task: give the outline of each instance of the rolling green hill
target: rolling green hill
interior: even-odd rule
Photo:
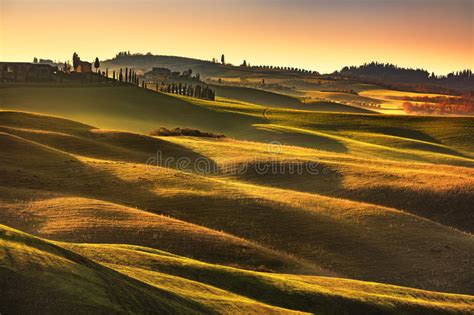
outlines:
[[[208,313],[231,313],[235,312],[277,314],[303,312],[337,314],[349,311],[354,314],[408,313],[412,314],[467,313],[473,310],[473,296],[445,294],[399,287],[341,279],[270,274],[253,272],[204,263],[157,250],[127,245],[99,245],[60,243],[40,239],[4,226],[0,226],[0,281],[3,293],[0,297],[0,311],[9,313],[28,312],[32,309],[39,313],[89,312],[138,313],[149,312],[166,314],[181,313],[191,314]]]
[[[271,108],[224,99],[214,102],[204,101],[192,98],[164,94],[138,88],[122,86],[118,87],[88,88],[4,88],[0,90],[2,102],[0,108],[36,112],[61,116],[104,128],[140,132],[146,132],[159,127],[187,127],[224,134],[237,139],[264,142],[279,142],[286,145],[296,145],[325,151],[350,154],[355,156],[459,165],[472,166],[474,155],[474,145],[470,138],[474,128],[474,119],[470,117],[461,118],[453,117],[428,117],[334,113],[327,113],[279,108]]]
[[[79,308],[87,312],[137,313],[152,310],[173,313],[311,313],[400,314],[472,313],[473,297],[474,289],[474,219],[471,207],[474,201],[474,117],[405,116],[301,110],[286,107],[287,96],[255,90],[235,92],[214,102],[119,85],[104,87],[6,87],[0,89],[0,224],[0,283],[11,283],[7,293],[0,298],[0,312],[27,312],[35,307],[40,312],[70,312]],[[200,137],[153,137],[146,133],[160,127],[187,127],[227,135],[219,139]],[[281,101],[281,108],[256,103]]]
[[[307,103],[303,103],[297,98],[290,96],[252,88],[228,86],[212,85],[211,87],[215,90],[217,96],[260,105],[272,108],[286,108],[302,110],[337,112],[362,113],[374,113],[372,111],[360,108],[332,102],[314,101]]]
[[[60,241],[99,243],[126,243],[168,250],[204,261],[254,270],[344,277],[402,285],[432,290],[463,293],[473,293],[472,283],[474,243],[471,235],[449,227],[472,231],[472,213],[461,205],[472,204],[472,168],[359,157],[348,154],[284,146],[272,149],[259,143],[224,139],[206,139],[182,137],[152,137],[132,133],[102,130],[86,125],[58,118],[18,112],[0,112],[0,144],[4,153],[0,158],[0,196],[2,207],[2,222],[32,234]],[[288,167],[295,165],[316,165],[317,173],[290,174]],[[287,173],[255,173],[263,165],[285,167]],[[434,200],[426,205],[418,200],[423,193]],[[191,163],[186,167],[175,161],[182,156]],[[246,173],[232,172],[241,165],[248,165]],[[202,168],[195,164],[202,160],[210,162]],[[157,151],[163,160],[159,164]]]

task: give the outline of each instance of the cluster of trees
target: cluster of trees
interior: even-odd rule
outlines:
[[[195,129],[185,128],[178,128],[170,129],[163,127],[160,128],[155,130],[150,131],[149,134],[153,136],[191,136],[196,137],[219,138],[225,138],[225,135],[221,134],[217,134],[209,132],[203,132],[199,130]]]
[[[320,74],[316,71],[312,71],[294,67],[288,67],[272,66],[268,65],[252,66],[250,64],[247,60],[243,60],[242,65],[241,63],[240,67],[247,67],[258,70],[268,70],[290,72],[303,73],[319,75]],[[225,56],[223,53],[221,56],[220,63],[224,65],[226,65]],[[217,63],[217,59],[216,58],[212,58],[212,63]]]
[[[388,89],[390,89],[428,93],[434,93],[456,95],[460,96],[470,91],[474,94],[474,77],[470,69],[450,73],[445,76],[438,76],[425,70],[421,69],[402,68],[392,64],[386,64],[373,62],[357,67],[345,67],[339,72],[335,72],[334,75],[353,78],[364,83],[380,85]]]
[[[215,99],[215,92],[207,86],[195,85],[190,85],[179,83],[174,83],[166,85],[161,85],[160,91],[163,92],[176,94],[188,96],[202,99],[214,101]],[[157,87],[158,90],[158,84]]]
[[[116,58],[126,56],[131,56],[131,55],[130,51],[124,51],[120,52],[116,54]]]
[[[130,53],[130,51],[121,51],[116,54],[115,59],[122,57],[137,56],[155,56],[150,52],[145,53],[147,54],[137,53]]]
[[[405,89],[422,92],[447,93],[457,93],[455,89],[472,89],[474,86],[474,75],[470,69],[450,73],[445,76],[437,75],[434,72],[430,73],[426,70],[422,69],[416,69],[399,67],[393,64],[385,63],[372,62],[357,66],[345,67],[338,72],[332,73],[335,75],[359,79],[366,83],[378,84],[393,88]]]
[[[407,98],[408,101],[403,103],[403,108],[405,112],[409,113],[432,114],[474,114],[474,98],[468,97],[462,96],[464,97],[423,97]],[[412,103],[414,102],[424,102],[422,103]]]
[[[313,71],[299,68],[291,67],[286,67],[267,65],[262,65],[258,66],[247,66],[253,68],[251,69],[264,70],[276,71],[285,72],[302,73],[318,75],[320,74],[316,71]]]
[[[125,69],[120,68],[118,72],[117,73],[114,69],[112,73],[112,78],[113,80],[117,80],[120,82],[131,83],[136,85],[140,85],[139,79],[135,71],[131,68],[126,67]],[[105,75],[108,77],[108,70],[107,68]]]
[[[225,55],[223,54],[222,54],[220,59],[220,63],[224,65],[226,65],[225,59]],[[212,63],[218,63],[217,59],[213,57],[212,59]],[[231,65],[230,63],[229,65]]]
[[[390,63],[384,63],[372,62],[370,63],[366,63],[360,66],[344,67],[339,73],[340,75],[349,76],[373,77],[382,78],[390,80],[408,80],[412,82],[420,81],[428,79],[430,77],[430,73],[424,69],[420,69],[402,68]],[[334,74],[338,74],[337,72]]]
[[[449,73],[445,78],[450,79],[455,79],[474,80],[474,76],[472,70],[468,69],[465,70],[454,72]],[[443,78],[442,75],[441,77],[437,77],[439,78]]]

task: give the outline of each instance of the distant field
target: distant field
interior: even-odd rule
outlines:
[[[179,127],[188,127],[216,133],[221,133],[237,139],[263,142],[278,141],[283,144],[315,148],[323,151],[351,153],[359,156],[442,163],[457,165],[472,165],[474,148],[472,141],[468,141],[474,122],[474,118],[413,117],[354,114],[339,114],[266,107],[223,98],[216,102],[204,101],[192,98],[164,94],[133,87],[111,87],[109,88],[16,88],[2,89],[2,102],[0,109],[22,110],[57,115],[80,121],[103,128],[141,132],[147,132],[162,126],[170,128]],[[322,103],[301,105],[313,107],[333,105]]]
[[[369,110],[380,112],[379,106],[382,104],[382,101],[373,98],[365,97],[355,94],[344,92],[334,92],[312,91],[306,91],[306,95],[312,98],[327,101],[336,102],[349,105],[363,108]]]
[[[406,97],[434,97],[441,96],[446,97],[446,95],[427,93],[420,93],[400,91],[393,90],[379,89],[372,90],[368,90],[358,93],[362,96],[380,101],[381,105],[381,112],[386,113],[404,114],[402,103],[406,102],[401,98]]]
[[[371,111],[367,109],[362,109],[358,107],[349,106],[331,101],[321,100],[304,101],[300,98],[293,96],[271,92],[263,90],[242,87],[220,86],[214,85],[216,86],[212,86],[216,91],[216,95],[222,97],[260,105],[275,108],[282,108],[302,110],[321,111],[327,112],[360,113],[371,113]]]

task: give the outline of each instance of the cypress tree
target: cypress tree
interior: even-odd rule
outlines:
[[[96,72],[100,71],[99,70],[100,65],[100,61],[99,61],[98,57],[96,57],[94,63],[94,67],[96,68]]]

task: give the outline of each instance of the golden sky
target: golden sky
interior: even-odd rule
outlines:
[[[72,53],[76,50],[83,60],[91,60],[97,56],[101,59],[112,58],[118,51],[127,50],[135,52],[185,56],[209,60],[224,53],[228,62],[239,64],[245,59],[252,64],[267,64],[298,67],[325,72],[331,72],[346,65],[356,65],[372,61],[389,62],[408,67],[421,67],[440,74],[467,68],[474,69],[474,0],[295,0],[291,1],[275,0],[139,0],[135,1],[115,0],[0,0],[0,61],[31,61],[34,57],[61,60],[71,59]]]

